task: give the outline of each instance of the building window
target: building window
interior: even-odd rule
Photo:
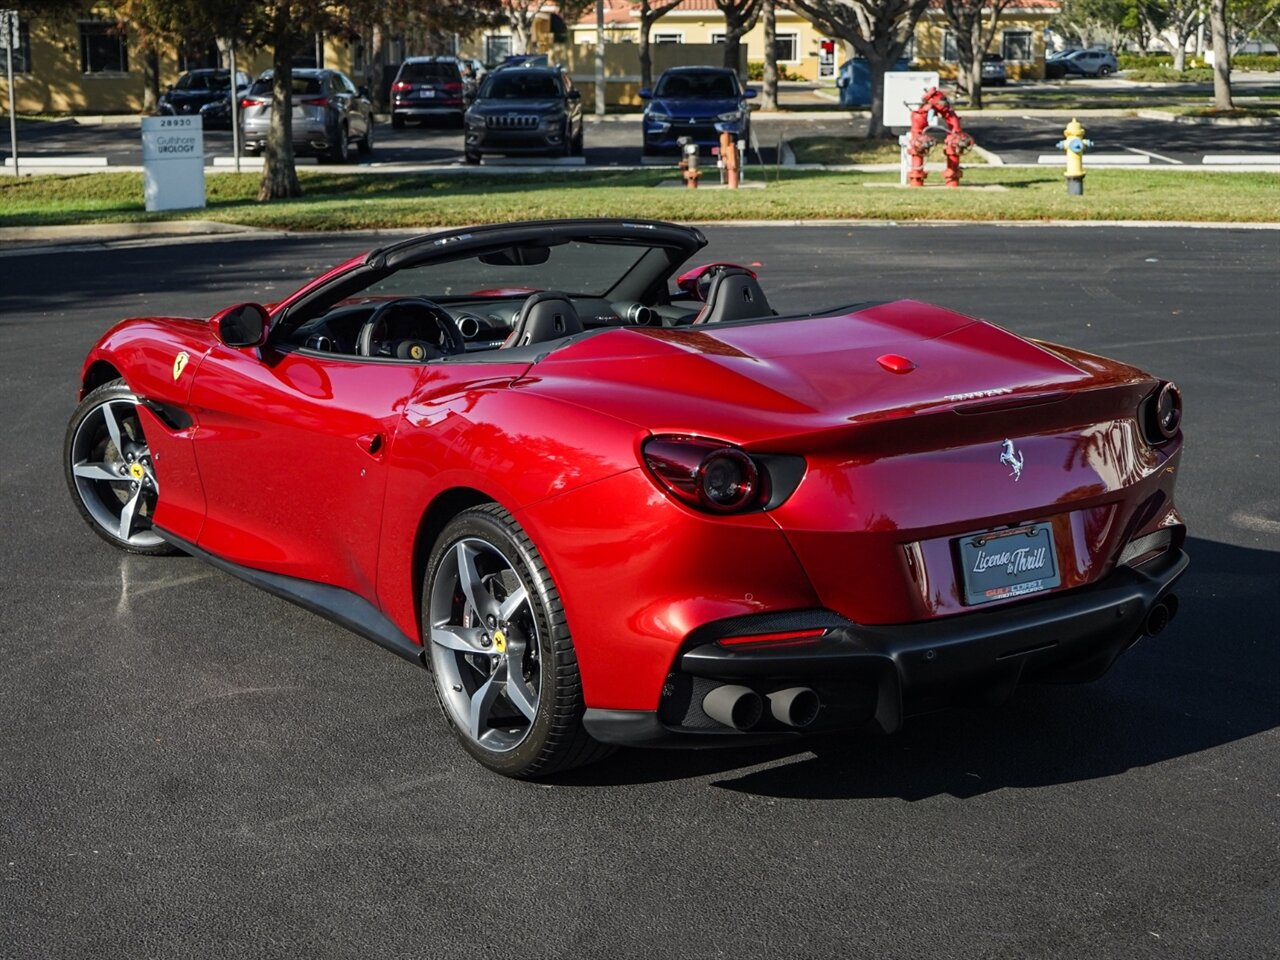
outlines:
[[[1007,61],[1029,62],[1033,60],[1032,32],[1023,30],[1004,30],[1002,38],[1002,56]]]
[[[496,64],[512,54],[512,38],[508,35],[486,35],[485,40],[485,59],[488,64]]]
[[[799,33],[784,33],[778,32],[775,39],[775,55],[777,62],[794,63],[800,61],[799,48]]]
[[[722,44],[726,42],[726,33],[722,31],[718,32],[712,32],[710,35],[710,43],[715,44]]]
[[[684,36],[683,32],[661,32],[652,34],[651,42],[655,44],[684,44]]]
[[[113,21],[82,21],[79,25],[80,41],[81,71],[85,74],[112,73],[128,73],[128,67],[126,37],[124,29]]]
[[[943,62],[956,62],[959,60],[958,49],[955,34],[951,31],[946,31],[943,36],[942,55]]]

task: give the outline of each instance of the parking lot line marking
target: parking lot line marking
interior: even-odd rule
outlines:
[[[1106,345],[1100,349],[1111,350],[1122,348],[1167,344],[1214,341],[1261,337],[1272,337],[1280,335],[1280,331],[1261,331],[1245,333],[1193,336],[1177,338],[1166,338],[1123,342]]]
[[[1125,146],[1122,149],[1162,161],[1171,164],[1178,165],[1182,165],[1183,161],[1142,149]]]

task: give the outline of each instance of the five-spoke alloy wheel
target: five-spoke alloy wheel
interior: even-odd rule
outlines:
[[[138,412],[138,400],[122,380],[114,380],[95,389],[84,399],[70,419],[64,445],[64,470],[73,498],[87,522],[102,538],[129,552],[145,554],[168,554],[176,551],[153,531],[151,522],[160,493],[160,484]]]
[[[438,698],[444,714],[466,750],[489,768],[514,778],[545,774],[589,762],[608,751],[587,736],[581,722],[583,707],[578,670],[559,595],[537,551],[519,524],[501,507],[491,504],[464,510],[442,530],[431,556],[423,590],[423,633]]]

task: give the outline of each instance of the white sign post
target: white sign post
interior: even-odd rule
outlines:
[[[20,42],[18,14],[16,10],[0,10],[0,46],[6,51],[8,106],[10,125],[11,153],[15,176],[19,175],[19,166],[13,64],[13,49]]]
[[[179,116],[144,117],[141,122],[145,204],[147,212],[176,209],[203,208],[206,204],[204,174],[203,119],[197,115]]]
[[[884,125],[889,128],[911,128],[911,112],[923,102],[924,93],[939,84],[938,72],[920,71],[891,71],[884,74]],[[900,182],[906,185],[909,162],[908,148],[909,133],[904,132],[899,138],[900,148]]]

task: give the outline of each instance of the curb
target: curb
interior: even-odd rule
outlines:
[[[255,234],[272,235],[277,232],[253,227],[208,220],[170,220],[151,222],[37,226],[27,227],[0,227],[0,243],[65,243],[104,242],[144,238],[169,238],[187,236],[204,236],[222,234]]]
[[[1156,109],[1141,109],[1136,112],[1138,117],[1144,119],[1195,125],[1233,127],[1253,127],[1280,126],[1280,117],[1208,117],[1183,115]]]

